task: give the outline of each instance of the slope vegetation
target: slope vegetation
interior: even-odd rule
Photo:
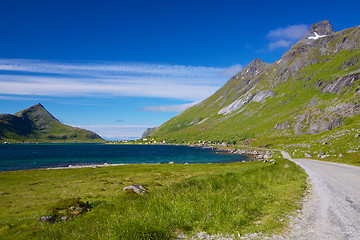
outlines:
[[[152,136],[175,142],[209,141],[216,142],[226,142],[236,144],[250,144],[256,146],[291,148],[303,157],[306,152],[319,158],[323,156],[332,157],[352,153],[350,158],[358,159],[360,123],[360,26],[335,33],[328,20],[312,25],[303,38],[288,51],[277,61],[271,64],[256,59],[234,76],[214,94],[200,103],[190,108],[163,124]]]
[[[100,136],[88,130],[73,127],[65,125],[60,122],[52,115],[39,103],[15,114],[16,115],[6,114],[0,114],[0,140],[4,141],[25,142],[98,142],[103,140]]]

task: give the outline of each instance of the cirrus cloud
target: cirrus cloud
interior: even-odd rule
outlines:
[[[138,109],[139,111],[156,112],[179,112],[183,111],[192,106],[196,104],[197,104],[197,102],[193,102],[193,103],[182,104],[176,105],[167,105],[153,106],[149,106]]]
[[[306,32],[308,28],[309,27],[305,24],[299,24],[295,25],[287,25],[289,26],[283,28],[279,28],[272,30],[267,34],[266,38],[270,40],[270,42],[268,45],[268,49],[270,50],[274,50],[280,48],[286,48],[293,44],[303,36]]]
[[[191,101],[197,101],[206,98],[214,92],[225,83],[233,72],[240,68],[238,64],[229,68],[175,65],[140,63],[102,62],[62,62],[28,59],[0,59],[0,94],[8,95],[43,96],[122,96],[148,97],[169,98]]]

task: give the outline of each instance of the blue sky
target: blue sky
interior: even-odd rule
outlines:
[[[90,1],[56,1],[0,0],[0,113],[15,113],[36,103],[40,102],[56,117],[63,123],[93,130],[107,139],[121,139],[139,137],[147,127],[158,126],[188,107],[204,99],[224,84],[229,78],[256,57],[270,63],[278,60],[285,51],[302,36],[310,24],[328,19],[336,31],[360,25],[359,9],[360,5],[358,1],[278,1],[155,1]]]

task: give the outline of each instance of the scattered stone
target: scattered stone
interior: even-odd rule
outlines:
[[[274,128],[274,129],[279,130],[283,130],[289,127],[290,126],[288,121],[285,122],[281,124],[276,124]]]
[[[289,164],[284,164],[286,165],[283,167],[288,168],[291,166]]]
[[[172,161],[167,164],[174,164],[174,162]]]
[[[66,216],[62,216],[61,219],[62,222],[66,222],[68,219],[68,217]]]
[[[44,215],[39,218],[37,222],[46,222],[50,223],[63,222],[74,219],[75,218],[79,215],[91,210],[92,206],[86,201],[87,202],[80,201],[80,198],[69,198],[67,199],[63,199],[61,200],[49,209],[48,208],[47,213],[49,215]]]
[[[355,134],[355,138],[358,138],[359,136],[359,134]]]
[[[269,161],[266,159],[263,161],[265,163]]]
[[[135,184],[133,185],[131,185],[124,188],[123,191],[126,191],[127,194],[133,193],[142,194],[149,193],[149,192],[144,186]]]
[[[331,156],[327,154],[325,155],[320,156],[321,159],[323,159]]]
[[[306,153],[304,154],[306,158],[310,158],[314,156],[313,155],[308,153]]]
[[[43,215],[45,216],[41,216],[38,220],[38,222],[48,222],[52,224],[55,223],[55,220],[53,216],[49,215]]]
[[[343,157],[343,154],[340,153],[338,157],[340,158]]]
[[[347,153],[354,153],[358,151],[352,150],[348,150]]]

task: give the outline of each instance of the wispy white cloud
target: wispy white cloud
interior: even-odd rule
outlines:
[[[243,67],[242,65],[238,64],[234,65],[233,65],[223,70],[223,71],[219,74],[223,76],[230,77],[236,75]]]
[[[292,41],[280,39],[281,40],[278,40],[274,42],[269,43],[268,46],[270,50],[273,50],[279,48],[286,48],[290,46],[293,42]]]
[[[212,67],[171,65],[157,64],[100,62],[80,63],[66,62],[64,63],[40,60],[8,59],[0,59],[0,94],[15,95],[58,96],[84,96],[88,95],[97,96],[132,96],[174,98],[194,101],[202,99],[210,95],[226,82],[228,75],[240,69],[241,65],[236,65],[227,69]]]
[[[148,128],[153,126],[145,125],[77,125],[79,126],[74,126],[76,127],[88,129],[93,128],[103,128],[101,129],[108,128],[114,129],[117,128],[121,129],[128,128]]]
[[[297,25],[290,25],[284,28],[278,28],[274,30],[272,30],[268,33],[267,37],[271,38],[280,39],[286,39],[297,40],[301,38],[304,35],[308,28],[308,26],[304,24],[299,24]]]
[[[46,98],[40,98],[36,97],[34,98],[30,97],[14,96],[8,96],[0,95],[0,100],[16,100],[21,101],[30,100],[34,100],[38,101],[45,100],[45,99]],[[46,100],[50,100],[48,99],[46,99]]]
[[[90,75],[92,76],[104,75],[108,77],[120,75],[126,76],[126,74],[133,75],[152,75],[175,76],[198,76],[198,75],[210,77],[222,70],[222,68],[212,67],[194,66],[172,65],[160,64],[138,63],[114,62],[87,62],[83,63],[71,62],[60,62],[29,59],[0,59],[0,70],[26,72],[38,73],[59,74]]]
[[[305,24],[299,24],[295,25],[289,25],[286,27],[282,28],[278,28],[270,31],[267,35],[267,39],[271,40],[270,41],[268,45],[269,50],[273,50],[279,48],[287,48],[301,38],[306,32],[308,28],[309,27]]]
[[[128,82],[119,80],[119,82],[112,82],[102,81],[99,79],[95,82],[90,79],[81,79],[81,81],[67,78],[37,77],[23,77],[19,80],[13,81],[10,79],[17,78],[16,76],[0,75],[0,94],[32,95],[43,96],[124,96],[147,97],[171,98],[189,100],[197,100],[205,98],[217,90],[219,86],[199,85],[195,85],[173,82],[159,81],[152,79],[143,79],[138,82],[135,78],[133,82]]]
[[[179,112],[183,111],[192,106],[196,104],[196,102],[192,102],[194,103],[181,104],[177,105],[170,105],[152,106],[148,106],[143,108],[137,109],[140,111],[157,112]]]

